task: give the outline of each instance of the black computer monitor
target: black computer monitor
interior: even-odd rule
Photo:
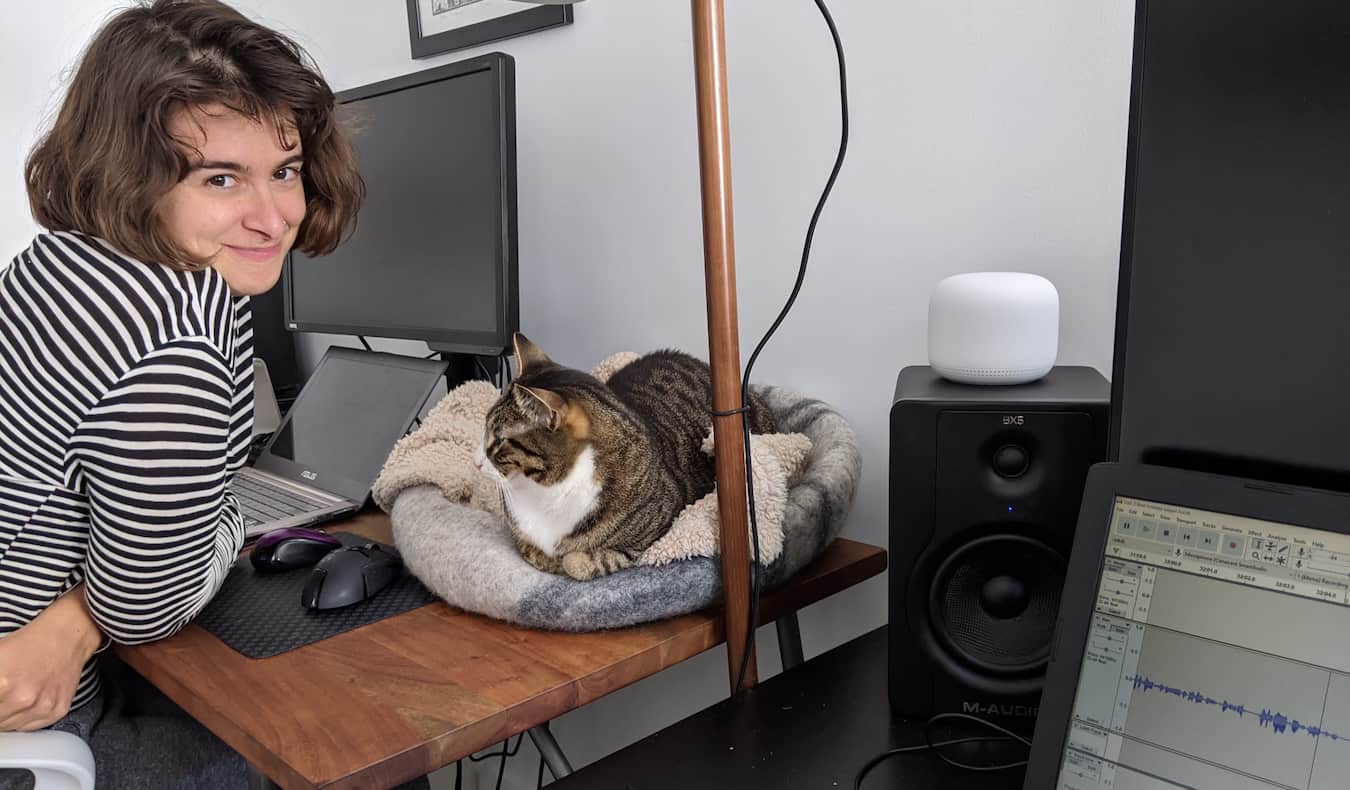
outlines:
[[[250,298],[251,308],[254,355],[267,365],[269,376],[280,408],[285,411],[298,394],[305,381],[305,376],[299,364],[294,334],[286,329],[284,318],[283,289],[275,288]]]
[[[1335,488],[1350,488],[1350,171],[1350,4],[1340,0],[1139,0],[1126,180],[1113,387],[1112,457]]]
[[[314,259],[295,252],[285,269],[284,287],[288,329],[423,340],[436,350],[495,356],[507,350],[518,325],[514,63],[509,55],[493,53],[338,93],[341,115],[351,131],[368,193],[353,235],[332,254]]]

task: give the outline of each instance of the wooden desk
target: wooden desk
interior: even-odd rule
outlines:
[[[720,644],[724,639],[721,610],[694,614],[621,630],[581,634],[527,630],[459,610],[439,602],[264,660],[246,658],[194,624],[166,641],[116,649],[121,658],[270,778],[285,788],[385,788],[421,776]],[[885,550],[840,538],[784,588],[761,599],[761,622],[767,623],[882,572],[886,564]],[[385,542],[392,540],[387,516],[377,511],[329,526]]]

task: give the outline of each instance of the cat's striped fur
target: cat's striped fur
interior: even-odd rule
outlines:
[[[621,369],[605,384],[585,372],[557,365],[523,335],[515,335],[518,377],[488,413],[479,465],[499,483],[518,547],[529,563],[543,570],[586,580],[628,567],[642,552],[666,532],[682,509],[714,490],[714,461],[700,449],[711,428],[711,379],[708,364],[681,352],[668,350],[649,353]],[[752,392],[750,416],[752,431],[765,434],[774,430],[772,414]]]

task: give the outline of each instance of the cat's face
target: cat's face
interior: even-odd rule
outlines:
[[[494,405],[487,415],[483,440],[478,456],[479,466],[486,474],[505,482],[521,482],[528,480],[543,486],[554,485],[567,477],[577,459],[589,444],[585,430],[578,430],[584,421],[584,412],[579,405],[570,403],[556,392],[535,388],[516,382]],[[555,407],[541,401],[540,393],[553,400]]]
[[[570,371],[557,365],[519,333],[516,338],[518,378],[488,412],[482,444],[476,456],[479,469],[503,484],[552,486],[567,479],[578,459],[590,445],[590,422],[582,399],[569,394],[565,380]]]

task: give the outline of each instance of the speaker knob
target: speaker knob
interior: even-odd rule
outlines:
[[[993,617],[1004,620],[1018,616],[1026,609],[1028,602],[1027,592],[1022,582],[1008,575],[1000,575],[989,579],[981,589],[981,603],[984,610]]]
[[[1030,453],[1023,447],[1012,443],[1001,447],[994,452],[993,463],[995,471],[1002,476],[1012,478],[1022,475],[1030,465]]]

